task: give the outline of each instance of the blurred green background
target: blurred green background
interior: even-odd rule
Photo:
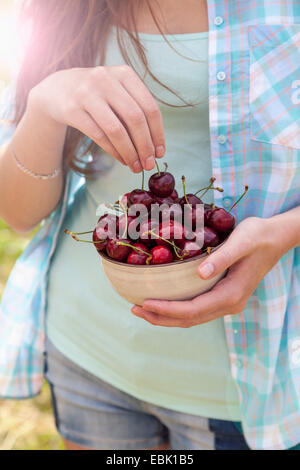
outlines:
[[[55,428],[48,384],[45,383],[42,393],[35,399],[19,401],[0,400],[0,450],[64,450],[63,443]],[[13,48],[16,35],[13,18],[13,0],[0,0],[0,94],[11,78],[11,70],[13,58]],[[0,300],[2,295],[7,279],[16,259],[23,251],[33,234],[22,236],[15,233],[0,219]]]

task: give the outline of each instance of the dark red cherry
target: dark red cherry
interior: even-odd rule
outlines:
[[[131,193],[127,193],[123,195],[121,199],[121,208],[123,205],[126,209],[128,206],[128,202],[130,194]]]
[[[150,230],[156,232],[157,229],[158,231],[159,224],[158,220],[153,219],[149,219],[142,222],[141,221],[140,228],[140,240],[144,243],[148,245],[153,243],[152,242],[156,239],[149,232]]]
[[[203,244],[202,248],[204,249],[208,247],[214,247],[219,245],[220,241],[220,239],[218,233],[216,233],[216,231],[209,227],[205,226],[203,229],[199,229],[194,231],[193,233],[194,233],[196,237],[196,241],[200,246]]]
[[[187,194],[185,199],[184,195],[180,200],[180,204],[183,206],[187,204],[187,200],[188,202],[188,204],[192,207],[194,207],[199,204],[203,204],[202,200],[195,195],[193,194]]]
[[[171,263],[173,260],[173,255],[170,249],[164,246],[155,246],[150,252],[152,258],[150,262],[151,265],[162,264]]]
[[[216,208],[214,209],[213,209],[209,217],[208,224],[208,226],[215,230],[216,231],[222,233],[226,233],[233,229],[233,228],[235,224],[235,219],[233,215],[232,215],[224,209],[222,208]]]
[[[170,206],[170,205],[174,204],[174,200],[170,197],[164,197],[166,198],[155,196],[154,194],[154,199],[155,203],[159,204],[160,205],[165,204]]]
[[[100,240],[105,240],[109,238],[113,238],[117,235],[118,231],[118,227],[119,219],[116,215],[110,214],[106,214],[101,217],[100,218],[98,222],[96,227],[96,231],[97,235]]]
[[[144,244],[140,243],[137,243],[133,244],[133,248],[138,248],[144,251],[138,251],[132,250],[127,259],[127,264],[140,265],[146,265],[146,263],[149,257],[149,253],[147,255],[148,249]]]
[[[183,210],[180,204],[176,204],[173,200],[173,204],[170,206],[166,207],[161,210],[161,219],[162,221],[167,220],[175,220],[181,224],[182,224],[183,218]]]
[[[176,189],[174,189],[170,196],[174,201],[178,199],[178,193]]]
[[[182,246],[182,249],[180,250],[179,255],[185,259],[187,259],[192,258],[201,254],[202,254],[202,252],[201,248],[197,243],[196,241],[185,240]]]
[[[116,237],[116,238],[108,240],[106,248],[107,255],[111,258],[115,260],[120,262],[126,260],[133,248],[119,244],[123,242],[123,243],[130,244],[130,241],[127,239],[123,239],[119,237]]]
[[[126,216],[124,213],[119,219],[118,236],[121,237],[129,238],[133,240],[138,240],[139,236],[139,225],[140,221],[139,217],[135,217],[130,215],[127,215],[127,231],[125,231],[126,227]]]
[[[187,227],[191,228],[194,230],[197,228],[201,228],[203,227],[205,222],[204,219],[204,214],[203,207],[202,205],[198,205],[193,207],[192,208],[192,209],[187,208],[185,213],[184,214],[184,220],[187,225]]]
[[[157,238],[156,242],[158,246],[159,245],[168,246],[169,244],[164,240],[174,241],[177,246],[181,247],[185,239],[185,232],[184,228],[181,223],[180,223],[175,220],[165,221],[159,225],[158,234],[161,238]]]
[[[151,205],[154,201],[152,196],[149,191],[144,190],[140,189],[134,189],[130,194],[128,201],[128,207],[132,207],[131,206],[140,204],[144,205],[149,209]]]
[[[213,209],[212,205],[206,204],[204,204],[204,224],[207,225],[208,225],[208,222]]]
[[[161,173],[157,173],[153,174],[149,180],[149,188],[152,193],[156,196],[164,198],[170,196],[173,192],[175,188],[175,181],[174,177],[171,173],[167,172],[159,172]]]
[[[97,234],[97,230],[95,229],[93,233],[93,239],[94,245],[97,250],[99,253],[105,250],[107,244],[107,240],[100,240]]]

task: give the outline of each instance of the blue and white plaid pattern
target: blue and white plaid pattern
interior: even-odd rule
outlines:
[[[247,197],[233,211],[239,222],[249,216],[269,217],[300,205],[300,105],[295,98],[300,78],[300,1],[260,0],[208,0],[210,32],[209,73],[211,148],[213,172],[226,197],[216,194],[216,204],[228,208],[246,184],[250,187]],[[239,315],[224,317],[232,374],[238,388],[241,405],[243,430],[249,446],[255,449],[284,449],[293,447],[300,442],[300,247],[289,251],[265,277],[251,297],[243,313]],[[66,210],[72,203],[76,189],[83,182],[72,171],[68,177],[64,197],[60,206],[44,224],[41,230],[18,261],[9,279],[0,309],[0,395],[8,397],[27,397],[38,393],[42,385],[47,272]],[[3,125],[1,132],[1,143],[14,131]]]

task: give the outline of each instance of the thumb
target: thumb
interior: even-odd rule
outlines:
[[[209,279],[221,273],[227,269],[239,260],[245,256],[249,253],[249,246],[241,240],[241,234],[238,229],[237,232],[233,231],[227,241],[208,256],[199,266],[198,271],[199,276],[203,279]]]

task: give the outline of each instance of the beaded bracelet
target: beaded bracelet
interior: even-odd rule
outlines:
[[[12,144],[10,146],[10,151],[18,168],[24,173],[36,179],[43,180],[48,180],[53,179],[58,176],[58,175],[61,171],[61,168],[57,169],[55,169],[52,173],[48,174],[39,174],[23,166],[19,160],[18,159],[14,151]]]

